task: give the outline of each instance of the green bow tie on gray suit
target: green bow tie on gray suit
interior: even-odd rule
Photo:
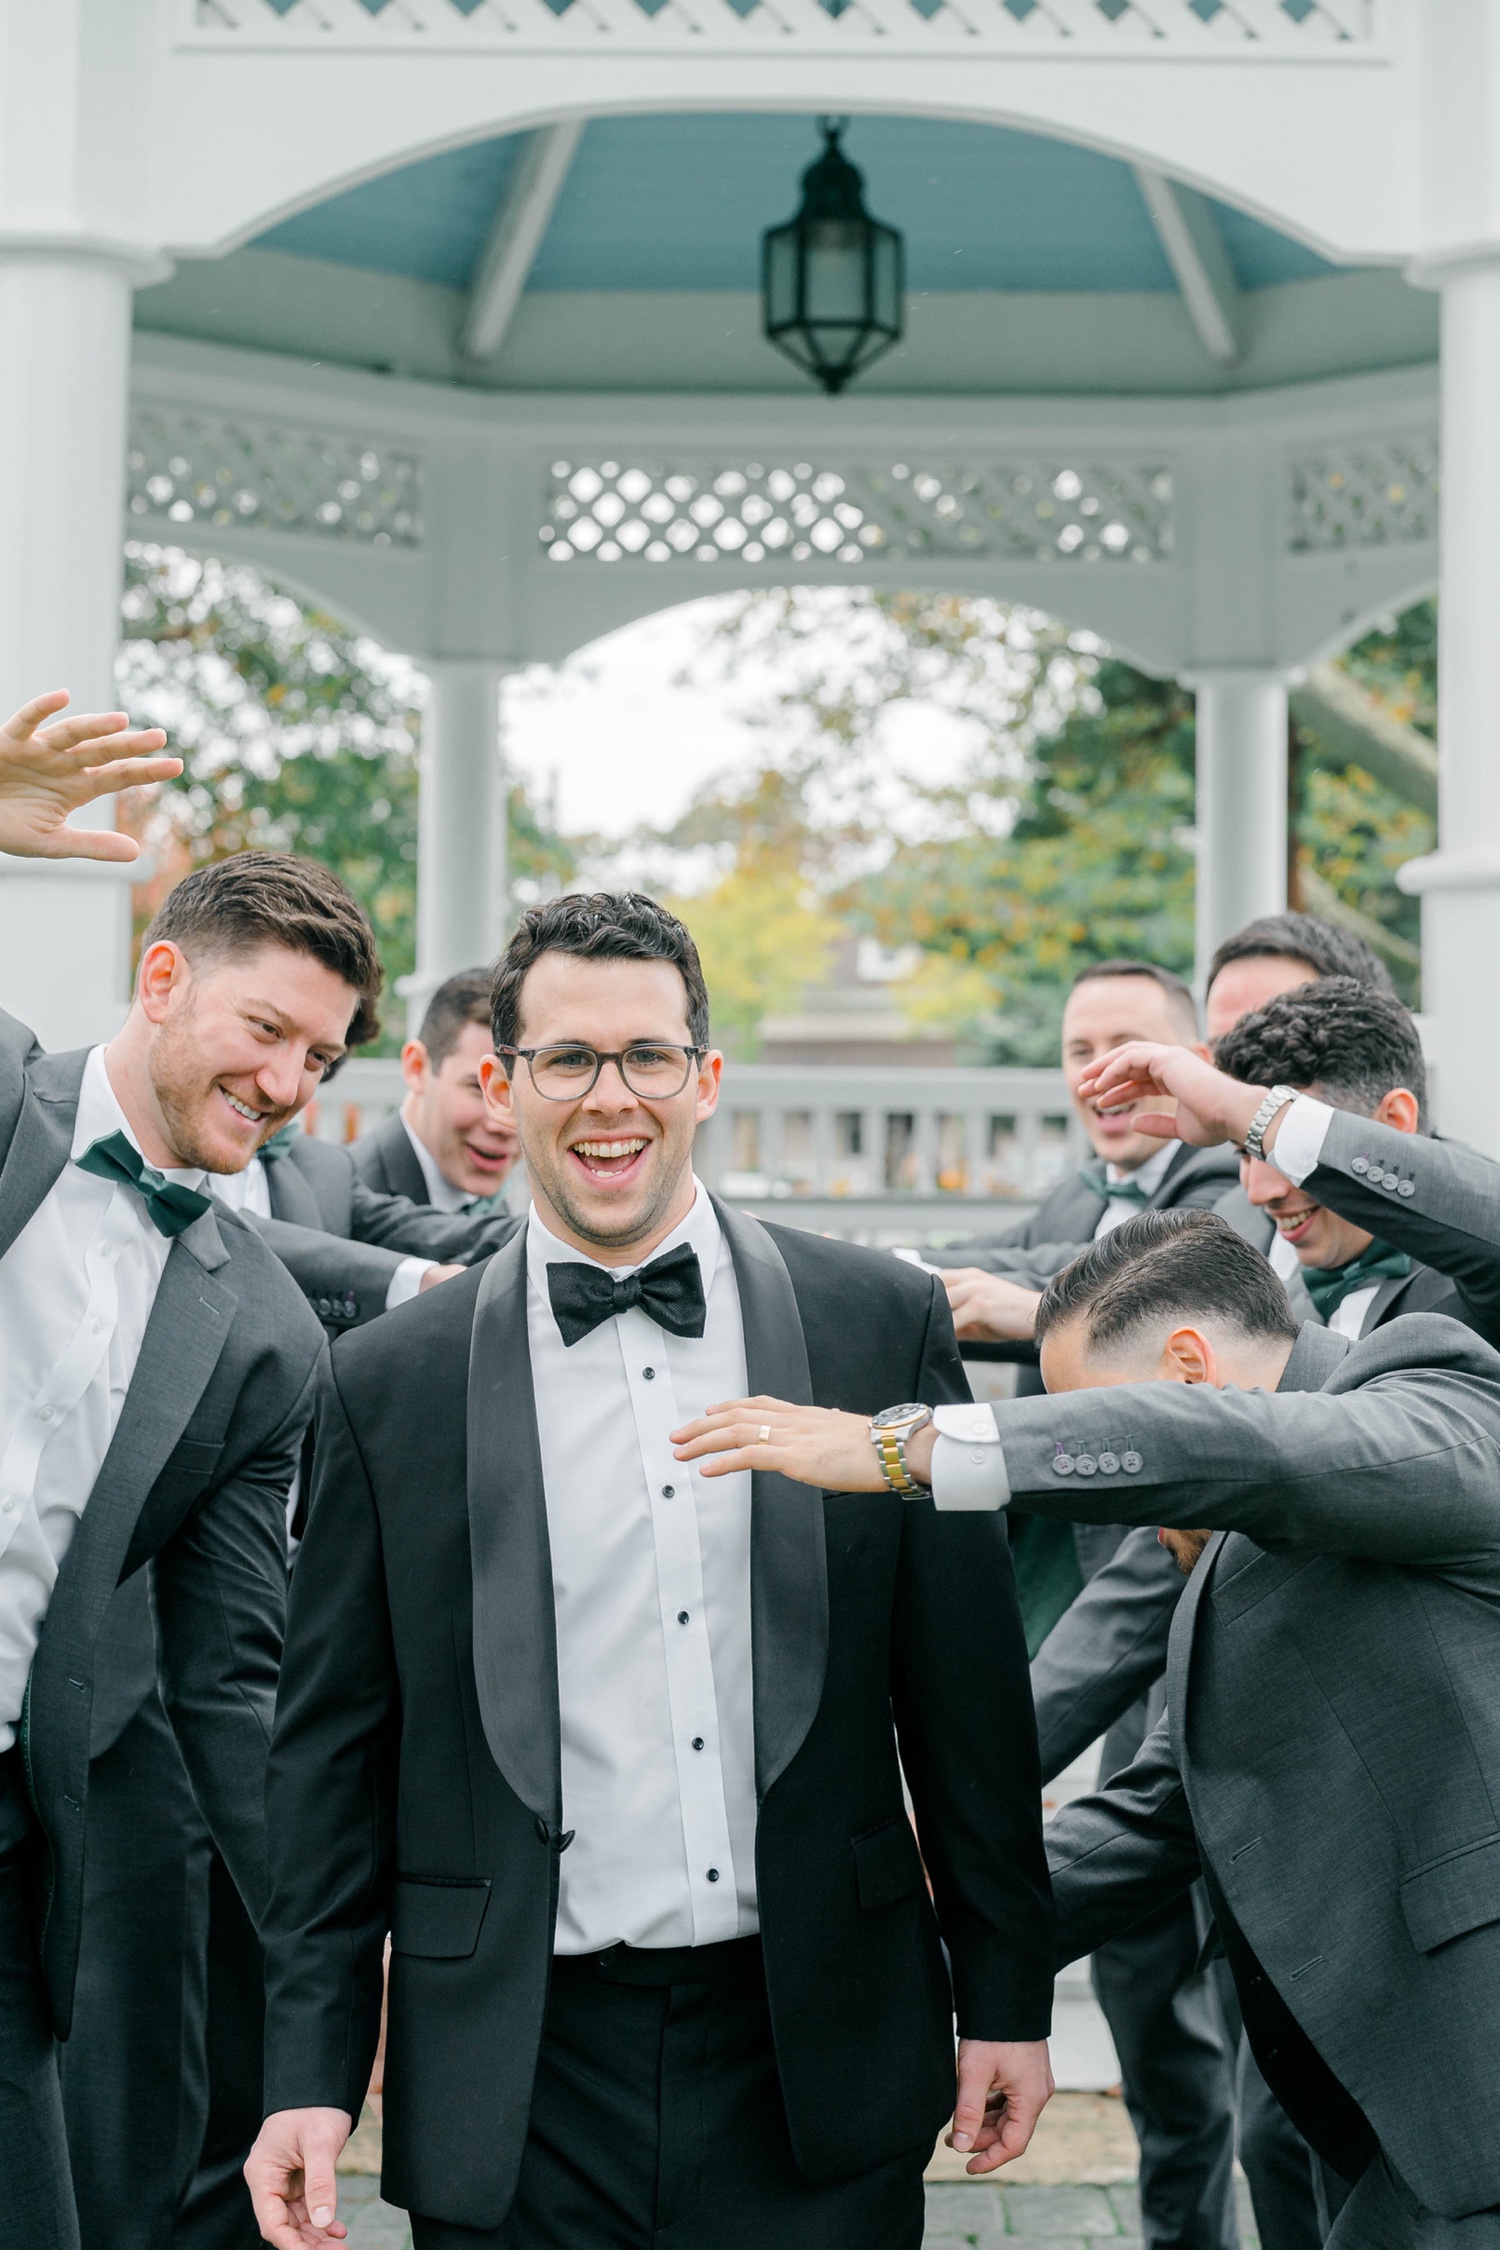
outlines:
[[[1328,1269],[1302,1268],[1302,1278],[1318,1314],[1326,1325],[1338,1307],[1351,1292],[1385,1278],[1403,1278],[1411,1272],[1413,1261],[1408,1254],[1378,1240],[1373,1240],[1359,1256],[1340,1267]]]
[[[169,1239],[178,1235],[210,1209],[210,1197],[168,1180],[161,1172],[148,1165],[124,1133],[118,1131],[95,1141],[76,1161],[80,1168],[100,1178],[130,1187],[140,1195],[157,1230]]]
[[[1129,1179],[1116,1183],[1111,1182],[1095,1167],[1081,1168],[1078,1176],[1092,1190],[1109,1201],[1121,1201],[1133,1203],[1143,1208],[1151,1201],[1150,1193],[1133,1180]]]

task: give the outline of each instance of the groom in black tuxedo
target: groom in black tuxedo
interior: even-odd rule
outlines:
[[[263,2232],[284,2250],[336,2240],[334,2162],[362,2102],[379,2029],[382,1946],[392,1936],[383,2193],[412,2212],[415,2250],[917,2250],[924,2164],[956,2097],[954,2142],[984,2172],[1022,2151],[1046,2096],[1052,1942],[1024,1644],[1000,1519],[806,1492],[767,1472],[706,1482],[674,1460],[670,1433],[689,1415],[746,1388],[869,1412],[890,1396],[965,1397],[946,1300],[930,1276],[884,1255],[755,1221],[716,1202],[692,1176],[692,1138],[719,1096],[702,974],[689,933],[652,900],[628,894],[556,899],[525,916],[497,973],[486,1099],[519,1130],[535,1202],[528,1228],[479,1270],[337,1342],[321,1401],[313,1504],[294,1586],[268,1802],[276,1894],[268,1918],[268,2117],[247,2170]]]

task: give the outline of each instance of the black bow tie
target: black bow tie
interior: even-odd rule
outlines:
[[[571,1347],[604,1322],[638,1304],[662,1329],[681,1336],[702,1337],[706,1322],[706,1305],[697,1253],[686,1243],[633,1273],[619,1278],[596,1266],[572,1261],[547,1264],[549,1298],[565,1346]]]

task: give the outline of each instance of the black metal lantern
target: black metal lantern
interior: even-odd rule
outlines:
[[[765,231],[762,254],[764,331],[768,340],[835,394],[899,340],[903,329],[903,244],[900,232],[871,218],[864,206],[863,177],[838,146],[844,121],[823,118],[824,151],[802,174],[802,207],[790,223]]]

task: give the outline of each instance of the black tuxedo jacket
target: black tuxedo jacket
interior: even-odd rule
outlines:
[[[430,1202],[426,1179],[399,1112],[392,1112],[380,1124],[354,1142],[348,1152],[356,1172],[369,1188],[383,1194],[403,1196],[419,1206]]]
[[[357,1170],[347,1148],[303,1134],[267,1166],[272,1219],[252,1221],[289,1270],[330,1335],[364,1324],[383,1314],[391,1277],[405,1256],[421,1256],[447,1263],[473,1263],[488,1257],[515,1234],[521,1221],[507,1213],[477,1217],[437,1212],[427,1202],[424,1188],[421,1201],[371,1188]]]
[[[524,1235],[482,1268],[336,1344],[320,1401],[313,1506],[294,1581],[268,1799],[275,1871],[268,1919],[267,2107],[361,2106],[379,2030],[383,1941],[393,1945],[385,2087],[385,2192],[394,2202],[468,2228],[498,2227],[515,2193],[549,1976],[563,1823],[556,1658],[545,1501],[529,1371]],[[1001,1518],[936,1514],[929,1501],[819,1493],[757,1472],[751,1502],[758,1904],[778,2065],[797,2162],[815,2180],[852,2176],[931,2142],[953,2103],[953,2029],[999,2040],[1043,2037],[1050,2019],[1051,1920],[1040,1834],[1038,1767],[1024,1646]],[[900,1399],[967,1396],[945,1302],[930,1277],[887,1256],[718,1209],[739,1280],[750,1390],[867,1412]],[[901,1795],[905,1767],[934,1898],[930,1900]]]
[[[285,1501],[309,1411],[322,1334],[292,1283],[254,1231],[226,1210],[207,1212],[174,1239],[114,1435],[58,1574],[29,1679],[21,1733],[27,1784],[45,1843],[40,1915],[41,1953],[57,2035],[67,2036],[78,1953],[90,1750],[96,1702],[106,1708],[141,1687],[133,1666],[150,1620],[142,1568],[154,1558],[163,1695],[205,1819],[252,1913],[260,1911],[265,1889],[263,1794],[286,1590]],[[86,1052],[45,1055],[22,1026],[0,1012],[0,1258],[22,1231],[68,1161]]]

